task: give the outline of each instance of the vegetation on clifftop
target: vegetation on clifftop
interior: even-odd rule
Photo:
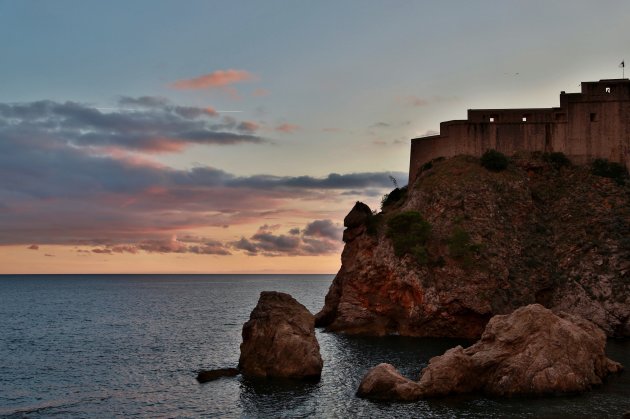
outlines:
[[[505,170],[508,166],[509,160],[504,154],[492,149],[487,151],[482,155],[481,160],[481,165],[485,168],[489,170],[497,172]]]
[[[626,168],[622,165],[618,163],[609,161],[605,159],[595,159],[591,165],[591,171],[594,175],[613,179],[617,184],[621,185],[627,180],[628,176],[628,172]]]

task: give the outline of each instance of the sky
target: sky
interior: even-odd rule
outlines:
[[[0,0],[0,273],[334,273],[339,269],[344,217],[358,199],[377,211],[383,194],[407,182],[410,138],[438,132],[441,120],[464,119],[468,108],[557,107],[559,91],[578,92],[580,82],[621,77],[620,61],[630,57],[629,1],[367,1],[182,1]]]

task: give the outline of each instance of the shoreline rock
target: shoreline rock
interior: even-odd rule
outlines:
[[[319,349],[319,345],[315,336],[315,318],[305,307],[288,294],[284,293],[263,291],[260,295],[259,301],[251,313],[249,321],[244,324],[242,332],[243,341],[240,347],[239,371],[246,377],[271,378],[285,378],[309,380],[319,380],[323,365]]]
[[[422,372],[417,382],[405,378],[390,364],[381,364],[369,371],[361,382],[358,393],[362,397],[380,400],[415,400],[426,398],[468,393],[480,393],[492,396],[538,395],[580,393],[602,384],[602,380],[610,374],[620,372],[623,368],[620,364],[607,358],[605,354],[606,335],[596,325],[580,317],[564,313],[555,314],[537,303],[518,309],[509,315],[497,315],[490,320],[478,342],[465,349],[460,346],[450,349],[440,356],[432,358]]]
[[[423,397],[422,390],[418,383],[403,376],[399,372],[393,365],[386,363],[381,363],[369,370],[363,378],[357,391],[357,396],[363,398],[368,398],[373,400],[388,401],[412,401],[417,400]]]

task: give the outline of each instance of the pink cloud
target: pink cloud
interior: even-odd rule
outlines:
[[[209,116],[217,116],[218,114],[218,112],[212,107],[209,106],[204,108],[204,112]]]
[[[254,122],[250,121],[243,121],[237,126],[238,130],[243,131],[250,132],[254,132],[260,129],[260,125]]]
[[[409,96],[405,98],[404,97],[404,101],[407,105],[415,107],[421,107],[426,106],[430,103],[428,100],[414,96]]]
[[[418,107],[423,107],[439,103],[458,101],[458,97],[451,97],[433,96],[429,98],[423,98],[411,95],[404,97],[400,98],[397,100],[407,106]]]
[[[227,69],[229,70],[219,70],[190,79],[184,79],[173,82],[170,87],[181,90],[190,89],[203,89],[223,87],[236,83],[253,80],[256,76],[244,70]]]
[[[293,133],[301,129],[302,128],[298,125],[288,123],[284,123],[275,127],[275,130],[279,132],[286,133]]]
[[[254,90],[251,95],[254,97],[261,97],[268,96],[270,93],[270,91],[266,89],[260,88],[258,88]]]
[[[175,153],[180,152],[188,146],[189,144],[185,141],[177,139],[167,138],[154,138],[147,142],[143,151],[149,153]]]

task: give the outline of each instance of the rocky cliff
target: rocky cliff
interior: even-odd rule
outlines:
[[[626,183],[593,175],[588,167],[571,165],[562,160],[539,154],[514,156],[505,171],[486,170],[475,157],[460,156],[426,165],[414,183],[405,190],[395,190],[385,202],[382,213],[374,214],[363,204],[357,203],[344,221],[345,226],[342,265],[327,294],[324,308],[317,315],[317,325],[345,333],[374,335],[395,334],[418,336],[478,338],[492,315],[509,313],[519,307],[533,303],[579,315],[594,322],[610,336],[630,336],[630,188]]]

